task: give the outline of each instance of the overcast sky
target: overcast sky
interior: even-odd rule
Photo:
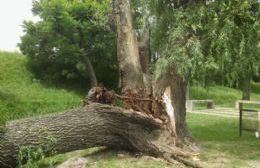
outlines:
[[[20,36],[23,35],[22,27],[21,27],[23,20],[37,20],[37,18],[33,16],[31,12],[32,4],[32,0],[0,0],[0,50],[9,51],[18,51],[17,44],[20,40]]]

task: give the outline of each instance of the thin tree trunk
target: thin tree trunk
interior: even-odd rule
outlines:
[[[92,64],[88,56],[86,54],[84,58],[84,59],[86,67],[87,73],[88,74],[91,85],[91,87],[94,87],[98,85],[98,84],[95,72]]]
[[[186,91],[186,101],[189,100],[190,100],[190,82],[187,82]]]
[[[85,37],[81,28],[82,27],[78,27],[78,31],[80,36],[80,44],[79,44],[82,50],[84,51],[83,60],[85,64],[86,71],[90,81],[91,87],[94,87],[98,85],[98,83],[95,72],[94,68],[89,58],[88,54],[90,49],[89,50],[86,46],[86,43],[84,37]],[[93,40],[95,37],[95,35],[93,35]]]
[[[242,100],[250,100],[250,78],[245,78],[247,79],[244,79],[243,83]]]
[[[147,74],[149,73],[148,69],[149,71],[150,57],[150,32],[149,28],[145,28],[145,29],[142,36],[141,41],[139,43],[139,49],[140,61],[143,73]]]

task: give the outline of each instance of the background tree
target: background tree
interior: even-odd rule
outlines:
[[[218,70],[222,75],[222,81],[230,86],[237,86],[241,88],[243,92],[242,99],[246,100],[250,100],[250,82],[254,76],[259,76],[260,57],[259,32],[260,27],[259,22],[260,10],[259,1],[254,0],[230,1],[223,1],[210,2],[209,6],[214,12],[211,13],[212,18],[209,22],[208,31],[208,36],[210,40],[210,44],[208,47],[209,54],[216,58],[216,61],[219,66]]]
[[[220,80],[222,84],[233,86],[239,85],[243,90],[243,98],[249,99],[249,85],[253,75],[258,76],[259,66],[259,2],[246,0],[240,1],[227,1],[223,0],[219,1],[173,1],[164,1],[153,1],[152,8],[156,16],[156,26],[153,32],[153,50],[159,52],[161,56],[157,64],[158,68],[156,74],[162,73],[161,70],[168,66],[174,65],[181,76],[187,80],[196,80],[204,86],[214,82],[219,83]]]
[[[41,18],[40,22],[34,23],[29,21],[24,23],[24,29],[26,34],[21,38],[22,42],[19,45],[21,50],[29,59],[29,64],[33,71],[39,76],[43,76],[48,78],[79,81],[83,81],[88,78],[92,86],[97,86],[97,79],[102,83],[114,88],[117,78],[117,70],[115,40],[115,34],[107,27],[108,23],[107,16],[110,11],[109,1],[105,0],[101,1],[93,1],[89,0],[85,1],[50,0],[41,0],[39,1],[34,1],[33,13]],[[110,73],[102,73],[105,71]]]

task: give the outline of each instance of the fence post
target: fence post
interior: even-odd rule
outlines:
[[[240,138],[242,135],[242,114],[243,110],[242,112],[243,109],[242,102],[237,103],[239,104],[239,132]]]

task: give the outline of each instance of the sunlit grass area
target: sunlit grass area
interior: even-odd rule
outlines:
[[[193,114],[189,113],[187,118],[189,127],[194,137],[200,146],[201,148],[201,159],[211,165],[210,167],[255,167],[256,165],[260,166],[260,139],[256,139],[254,132],[243,132],[242,137],[239,137],[239,124],[238,119],[234,118],[221,117]]]
[[[43,114],[60,111],[75,107],[80,105],[83,98],[86,93],[82,92],[81,94],[77,89],[69,89],[58,87],[51,87],[42,84],[42,82],[34,78],[32,74],[27,70],[26,65],[26,57],[18,53],[14,53],[0,52],[0,117],[0,121],[4,122],[8,120],[12,120],[35,115]]]

